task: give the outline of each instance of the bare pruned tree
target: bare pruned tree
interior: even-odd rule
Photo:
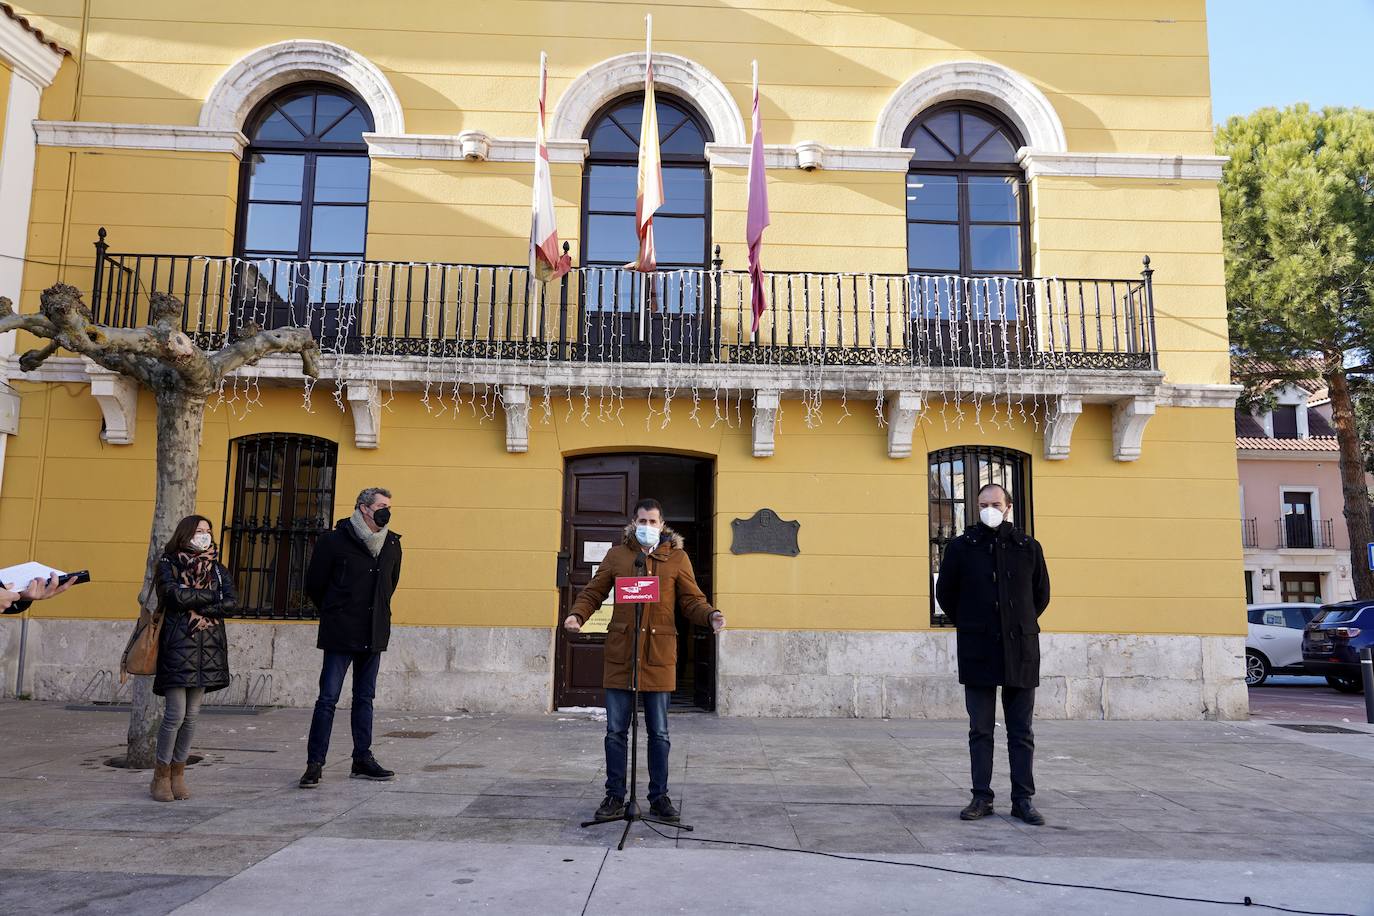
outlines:
[[[170,294],[150,294],[148,324],[137,328],[118,328],[95,323],[77,288],[59,283],[43,291],[38,314],[17,314],[10,299],[0,296],[0,333],[23,330],[47,342],[41,347],[22,354],[20,366],[30,372],[60,350],[70,351],[140,383],[151,391],[156,401],[156,498],[140,603],[152,611],[158,598],[152,584],[154,564],[179,520],[195,512],[202,427],[207,401],[233,372],[272,354],[299,354],[305,376],[319,377],[319,346],[307,330],[299,328],[264,330],[253,324],[242,327],[234,340],[215,352],[203,350],[182,330],[183,304]],[[152,767],[159,710],[149,677],[138,677],[133,684],[133,707],[128,736],[128,766]]]

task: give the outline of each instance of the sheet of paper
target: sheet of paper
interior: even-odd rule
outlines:
[[[613,542],[589,541],[584,542],[584,550],[583,563],[600,564],[613,545]]]
[[[59,575],[64,574],[60,571],[41,563],[31,561],[13,566],[0,569],[0,585],[13,585],[20,589],[25,588],[34,578],[48,579],[54,571]]]

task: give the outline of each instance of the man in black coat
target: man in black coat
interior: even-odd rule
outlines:
[[[332,732],[334,714],[348,667],[353,667],[351,726],[353,742],[352,777],[390,781],[395,773],[380,766],[371,750],[373,705],[381,654],[388,646],[390,631],[390,602],[399,580],[402,555],[399,535],[389,530],[392,494],[383,488],[367,488],[359,494],[353,515],[317,539],[306,576],[305,590],[320,613],[317,647],[324,652],[319,695],[316,703],[307,746],[307,768],[299,783],[302,788],[318,787]]]
[[[1006,520],[1011,498],[1002,486],[990,483],[978,494],[979,522],[946,546],[935,590],[938,604],[956,628],[959,681],[965,686],[966,706],[970,719],[970,745],[973,801],[961,811],[961,819],[974,820],[992,813],[993,736],[998,685],[1002,690],[1012,787],[1012,815],[1038,827],[1046,822],[1030,801],[1034,794],[1032,721],[1035,689],[1039,682],[1039,618],[1050,602],[1050,582],[1040,543]]]

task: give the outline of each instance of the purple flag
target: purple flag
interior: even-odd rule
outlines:
[[[754,62],[752,130],[753,134],[747,184],[748,190],[748,202],[746,235],[748,247],[748,268],[751,279],[753,324],[751,334],[757,335],[761,316],[767,307],[763,287],[763,273],[761,263],[761,250],[763,231],[770,223],[766,184],[764,149],[759,102],[757,62]]]

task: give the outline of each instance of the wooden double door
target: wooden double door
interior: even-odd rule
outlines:
[[[710,600],[713,596],[713,562],[714,467],[710,460],[666,455],[640,454],[569,458],[565,471],[563,527],[558,573],[560,590],[554,677],[555,707],[604,706],[602,679],[606,622],[611,608],[608,603],[577,635],[567,633],[561,625],[578,593],[589,583],[606,549],[621,542],[635,504],[642,498],[654,498],[664,505],[665,523],[683,537],[700,587]],[[715,637],[709,627],[696,627],[679,615],[677,687],[672,705],[712,710],[715,706]]]

